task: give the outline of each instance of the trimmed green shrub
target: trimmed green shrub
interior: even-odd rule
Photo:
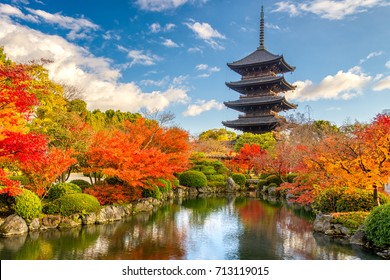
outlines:
[[[226,181],[208,181],[207,184],[208,187],[226,187]]]
[[[275,175],[269,175],[266,179],[268,183],[269,184],[274,183],[278,186],[282,183],[282,179],[279,176]]]
[[[354,234],[361,225],[363,225],[366,218],[369,214],[369,212],[357,211],[359,212],[332,213],[332,223],[339,224],[340,224],[346,227],[350,230],[351,234]]]
[[[264,174],[260,174],[259,179],[265,179],[271,175],[266,173]]]
[[[88,182],[82,179],[76,179],[69,182],[78,186],[83,190],[86,188],[93,186]]]
[[[334,187],[323,190],[320,193],[314,200],[312,204],[312,207],[314,211],[318,212],[329,213],[336,212],[336,204],[337,202],[341,197],[345,190],[345,188],[341,188]]]
[[[65,195],[73,194],[78,193],[82,193],[82,189],[77,185],[72,183],[59,183],[50,188],[49,192],[48,193],[48,199],[50,200],[54,200],[59,198]]]
[[[266,179],[259,179],[257,185],[258,187],[262,189],[264,187],[262,186],[266,186],[268,183]]]
[[[187,171],[186,171],[180,174],[179,179],[181,185],[191,187],[206,187],[207,185],[207,179],[205,175],[202,172],[191,170]]]
[[[375,206],[373,198],[373,191],[356,189],[353,193],[345,193],[337,200],[336,207],[336,211],[339,212],[365,211],[371,211]],[[380,204],[384,204],[390,202],[389,197],[382,193],[378,193]]]
[[[162,192],[161,191],[158,186],[155,185],[149,189],[150,188],[144,188],[142,191],[142,197],[147,198],[147,197],[151,197],[157,199],[161,199]]]
[[[112,177],[108,177],[104,179],[105,182],[110,185],[124,185],[124,181],[119,178],[115,176],[110,176]]]
[[[366,211],[371,211],[375,206],[373,198],[373,192],[369,190],[365,190],[357,189],[352,192],[347,190],[347,188],[329,188],[322,191],[315,199],[312,205],[313,209],[318,212],[330,213],[333,212],[343,212]],[[378,193],[380,203],[383,204],[390,202],[390,197],[382,193]]]
[[[87,194],[81,193],[71,194],[65,195],[49,203],[43,207],[43,212],[47,214],[60,214],[64,216],[69,216],[75,214],[83,214],[92,212],[96,212],[100,210],[100,204],[98,200],[93,196]]]
[[[26,176],[22,175],[17,175],[13,176],[9,176],[8,178],[11,180],[15,181],[19,181],[22,186],[28,185],[30,183],[28,178]]]
[[[158,186],[160,190],[162,193],[166,193],[172,190],[172,184],[171,182],[164,179],[161,179],[159,180],[161,184]]]
[[[372,242],[375,246],[380,247],[390,247],[390,204],[386,204],[375,208],[370,214],[367,218],[365,222],[365,231],[367,239]]]
[[[293,183],[295,179],[297,176],[297,174],[295,173],[290,173],[286,175],[286,181],[289,183]]]
[[[23,188],[23,192],[15,197],[15,203],[14,207],[15,213],[21,217],[28,222],[28,223],[32,221],[32,219],[39,217],[39,216],[42,212],[42,206],[40,198],[34,193],[31,191]]]
[[[245,175],[243,174],[236,173],[232,173],[231,176],[231,177],[234,181],[234,182],[242,187],[245,187],[246,181],[247,180]]]
[[[172,180],[173,185],[176,187],[178,187],[180,184],[179,180],[175,178],[175,179]]]
[[[227,177],[225,175],[217,174],[215,175],[208,175],[206,176],[208,181],[209,184],[211,180],[212,181],[213,181],[226,183]]]
[[[214,168],[213,166],[202,166],[201,170],[200,171],[206,175],[210,175],[218,173],[217,172]]]

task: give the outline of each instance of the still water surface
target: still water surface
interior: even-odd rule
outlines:
[[[128,259],[172,259],[209,260],[240,259],[245,260],[256,259],[260,260],[289,259],[380,259],[379,257],[358,246],[343,245],[341,241],[337,241],[320,234],[312,234],[312,217],[302,209],[295,209],[279,203],[270,203],[256,198],[202,198],[179,201],[169,204],[150,214],[142,213],[126,220],[104,225],[92,225],[64,231],[54,230],[31,233],[25,236],[0,238],[0,259],[28,259],[90,260],[107,259],[111,260]]]

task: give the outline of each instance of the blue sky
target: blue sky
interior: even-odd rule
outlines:
[[[76,86],[82,90],[89,109],[117,109],[133,112],[148,110],[170,111],[174,113],[176,124],[194,135],[209,129],[223,127],[220,121],[237,119],[238,112],[224,106],[223,101],[238,100],[239,94],[225,87],[225,82],[239,80],[240,76],[227,67],[226,63],[238,60],[255,50],[259,44],[259,17],[261,5],[264,6],[266,27],[265,32],[265,47],[273,54],[283,54],[286,61],[297,69],[293,72],[285,74],[286,80],[298,87],[295,91],[286,93],[286,98],[299,106],[296,111],[309,114],[312,119],[325,119],[340,125],[346,122],[369,121],[377,114],[390,107],[390,0],[308,0],[292,1],[247,0],[237,1],[207,0],[114,0],[110,1],[92,0],[14,0],[8,1],[0,0],[0,43],[13,61],[24,62],[34,59],[46,58],[54,61],[47,66],[52,80]]]

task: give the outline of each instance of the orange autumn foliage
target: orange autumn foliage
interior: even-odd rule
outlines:
[[[384,184],[387,183],[390,177],[390,116],[386,115],[378,115],[372,122],[366,125],[355,124],[352,132],[331,134],[325,137],[312,149],[308,149],[303,156],[304,165],[302,165],[298,171],[300,174],[294,183],[286,183],[281,187],[289,190],[293,194],[297,195],[297,202],[305,204],[312,202],[316,195],[324,189],[330,187],[347,187],[352,193],[355,188],[376,190],[376,188],[383,189]]]
[[[156,183],[159,178],[173,178],[173,173],[184,171],[188,166],[188,153],[189,149],[188,138],[188,134],[183,130],[176,128],[162,128],[157,123],[140,118],[133,123],[125,121],[121,130],[104,130],[97,133],[93,139],[89,150],[86,154],[88,167],[83,170],[89,173],[94,172],[118,178],[130,186],[135,187],[148,187],[148,183]]]

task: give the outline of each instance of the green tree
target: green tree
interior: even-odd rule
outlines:
[[[239,152],[244,145],[245,144],[257,144],[262,150],[266,150],[274,148],[276,143],[276,140],[272,132],[268,132],[268,133],[259,134],[245,133],[239,136],[234,146],[234,150],[235,152]]]
[[[229,131],[224,128],[219,128],[221,129],[211,129],[203,132],[199,135],[199,139],[200,141],[207,140],[229,141],[236,139],[237,136],[236,133]]]

